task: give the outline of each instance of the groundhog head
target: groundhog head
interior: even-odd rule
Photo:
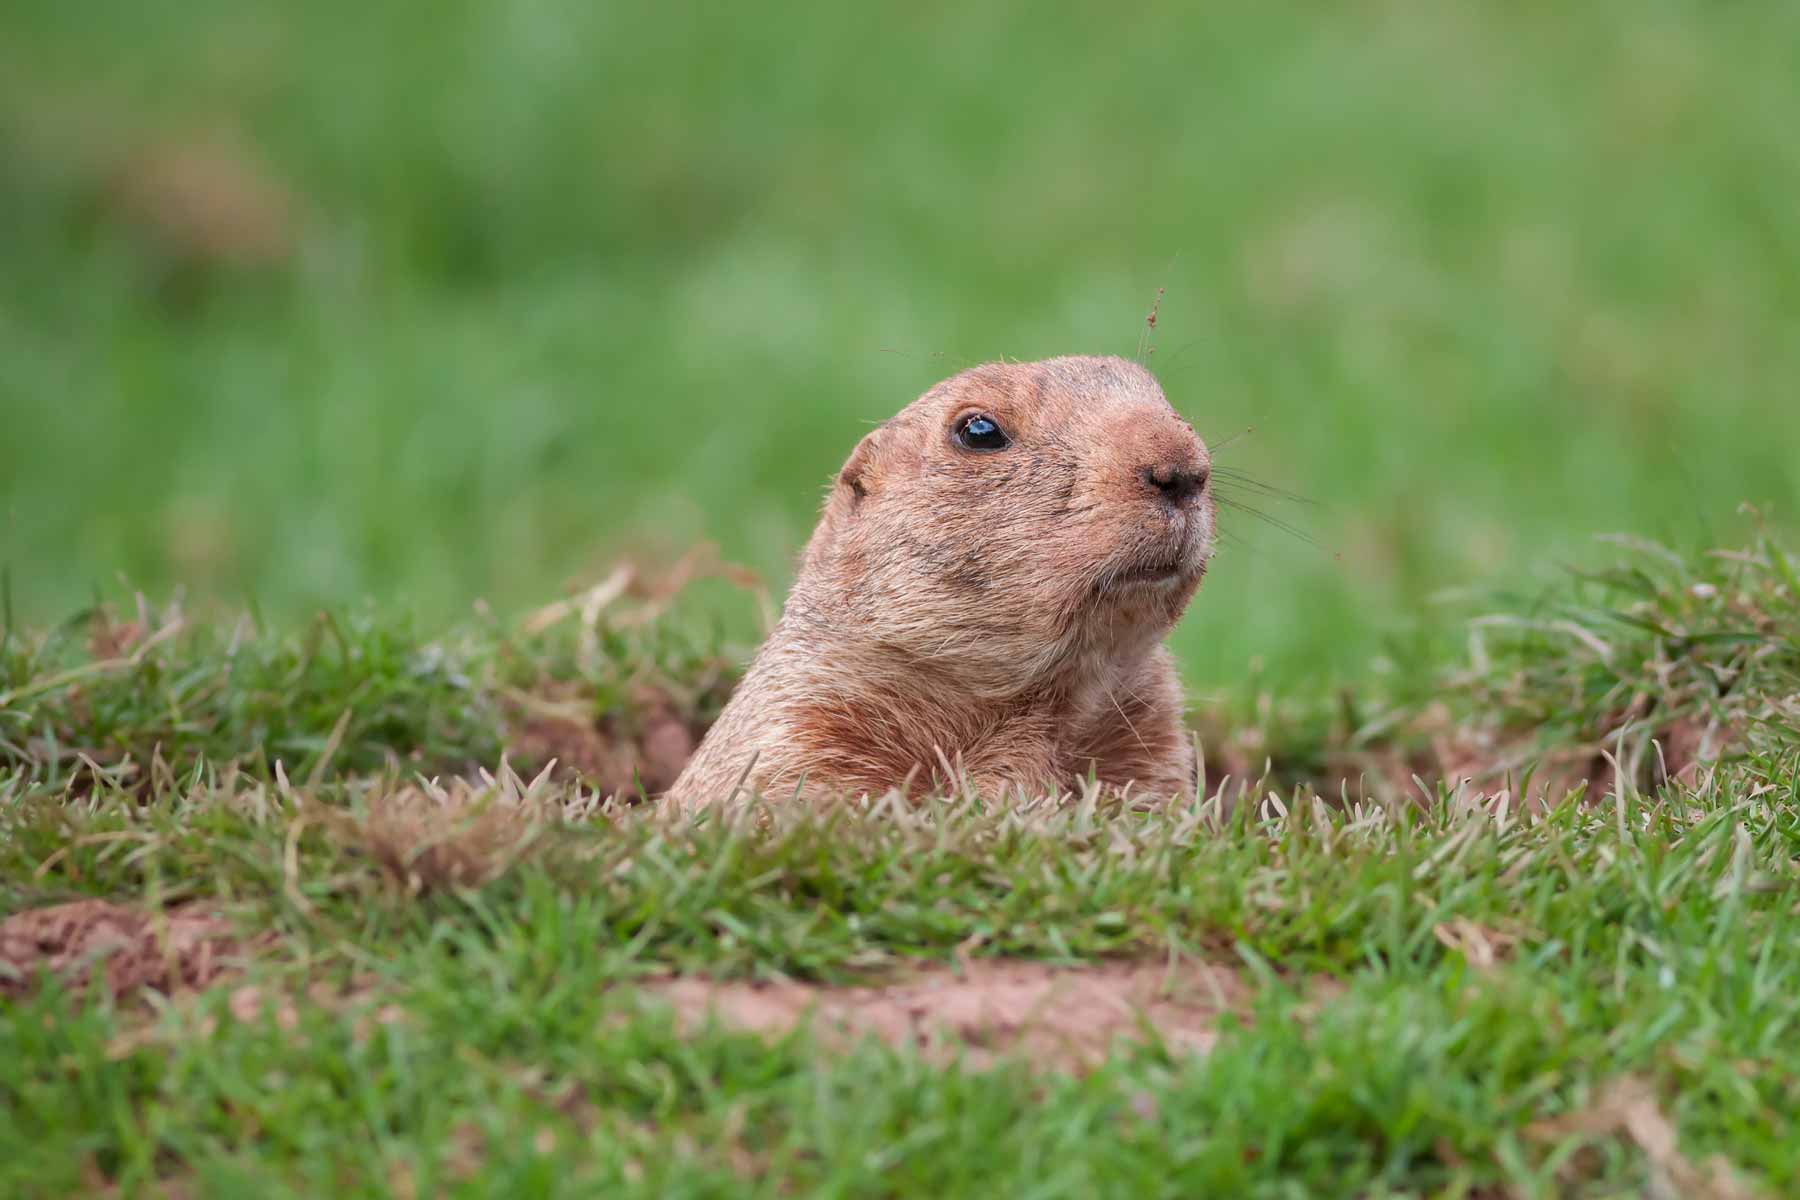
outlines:
[[[1146,650],[1168,632],[1200,583],[1213,544],[1214,518],[1207,449],[1143,367],[1118,358],[1068,357],[1039,362],[983,364],[939,384],[861,440],[831,488],[789,605],[789,617],[903,652],[970,687],[998,692],[1021,690],[1086,660],[1120,658]]]

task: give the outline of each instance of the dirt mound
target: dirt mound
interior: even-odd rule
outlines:
[[[656,979],[642,985],[648,994],[670,1005],[683,1025],[690,1028],[712,1019],[727,1027],[780,1037],[810,1019],[815,1034],[842,1045],[870,1035],[894,1046],[912,1045],[937,1058],[961,1053],[965,1061],[981,1066],[1015,1051],[1036,1064],[1080,1071],[1097,1067],[1116,1040],[1159,1041],[1172,1051],[1204,1053],[1214,1044],[1219,1017],[1242,1009],[1250,989],[1232,969],[1199,963],[1113,962],[1066,969],[1030,962],[969,962],[958,969],[929,968],[890,984],[829,987],[790,982],[758,983],[686,977]]]
[[[217,915],[189,908],[152,913],[93,898],[17,913],[0,922],[0,995],[17,996],[31,988],[45,969],[73,989],[84,989],[96,976],[114,997],[145,986],[166,992],[204,987],[240,961],[241,942],[234,936],[231,924]]]

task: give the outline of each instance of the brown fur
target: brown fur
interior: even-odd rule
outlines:
[[[1091,774],[1109,786],[1169,796],[1190,786],[1192,764],[1177,676],[1162,641],[1201,581],[1213,539],[1211,486],[1181,496],[1159,487],[1150,472],[1205,480],[1207,450],[1143,367],[1116,358],[1069,358],[977,366],[938,385],[861,441],[834,482],[781,619],[738,690],[669,794],[684,806],[724,799],[755,758],[746,787],[761,792],[882,792],[909,781],[914,791],[943,783],[946,764],[984,791],[1042,794],[1075,786]],[[996,420],[1012,439],[1009,448],[985,454],[966,450],[952,435],[959,420],[976,411]]]

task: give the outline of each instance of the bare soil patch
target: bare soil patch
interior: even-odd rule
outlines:
[[[913,1046],[938,1059],[961,1055],[965,1061],[982,1067],[1009,1053],[1055,1069],[1087,1071],[1101,1064],[1116,1041],[1158,1042],[1176,1053],[1205,1053],[1215,1044],[1220,1018],[1243,1009],[1252,990],[1233,969],[1204,963],[1112,962],[1065,968],[1030,962],[973,961],[954,968],[928,968],[888,984],[831,987],[792,982],[717,981],[699,977],[660,978],[643,984],[646,994],[671,1006],[682,1025],[692,1028],[713,1020],[726,1027],[779,1038],[808,1021],[817,1036],[842,1046],[871,1036],[893,1046]]]
[[[572,775],[605,795],[631,794],[641,788],[646,794],[657,795],[672,785],[697,746],[705,727],[693,718],[685,718],[670,698],[651,686],[635,688],[627,713],[596,715],[574,688],[551,691],[520,708],[510,747],[528,764],[557,763],[564,775]]]
[[[188,907],[154,913],[95,898],[18,912],[0,922],[0,996],[19,996],[31,988],[45,969],[70,988],[80,990],[97,981],[115,997],[146,986],[165,992],[205,987],[227,971],[241,967],[248,946],[234,935],[232,924],[216,914]]]
[[[680,594],[699,579],[717,578],[754,596],[763,612],[765,629],[773,626],[776,615],[765,584],[751,570],[720,559],[716,547],[700,544],[668,563],[665,553],[647,548],[637,557],[618,561],[600,581],[529,615],[521,628],[526,637],[538,637],[561,625],[572,625],[576,671],[589,679],[616,679],[622,669],[627,683],[620,695],[610,686],[603,706],[592,683],[546,677],[524,690],[510,693],[508,748],[533,769],[556,762],[560,777],[577,779],[607,797],[656,796],[673,785],[732,689],[739,670],[719,658],[672,672],[659,656],[639,648],[624,655],[602,648],[602,624],[615,635],[654,626]]]

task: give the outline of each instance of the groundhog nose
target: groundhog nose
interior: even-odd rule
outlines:
[[[1207,471],[1205,467],[1185,463],[1167,462],[1142,469],[1142,476],[1146,483],[1159,494],[1162,499],[1175,506],[1183,506],[1201,493],[1207,481]]]

